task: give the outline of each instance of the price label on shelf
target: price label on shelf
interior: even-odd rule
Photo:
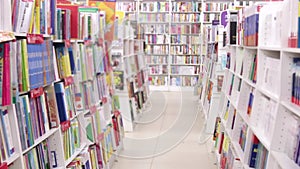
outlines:
[[[95,114],[97,110],[97,107],[95,105],[90,107],[90,112],[91,114]]]
[[[32,44],[42,44],[44,41],[44,39],[43,35],[39,34],[27,34],[27,43]]]
[[[67,86],[68,86],[74,83],[74,80],[72,76],[71,76],[64,78],[64,85]]]
[[[44,92],[42,87],[39,88],[35,89],[34,89],[30,91],[30,97],[32,98],[36,98],[42,95]]]
[[[119,110],[115,110],[114,112],[114,116],[117,117],[120,115],[120,111]]]
[[[65,40],[65,44],[66,48],[72,47],[71,46],[71,41],[69,40]]]
[[[70,127],[70,120],[68,120],[61,123],[61,128],[62,132],[63,132],[67,131]]]
[[[102,100],[103,105],[104,104],[107,103],[107,97],[103,97]]]

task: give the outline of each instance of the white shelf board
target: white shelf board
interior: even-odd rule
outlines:
[[[203,13],[217,14],[218,14],[223,11],[203,11]]]
[[[244,159],[244,154],[243,156],[244,152],[243,153],[242,149],[239,144],[235,141],[233,141],[231,142],[236,153],[236,154],[242,163],[243,163]]]
[[[145,54],[145,56],[169,56],[169,54]]]
[[[190,11],[192,12],[184,11],[171,11],[172,14],[199,14],[202,12],[198,11]]]
[[[35,147],[36,146],[48,138],[53,134],[59,130],[59,127],[57,128],[50,129],[50,130],[40,137],[38,139],[34,140],[34,144],[23,151],[23,154],[25,154]]]
[[[169,22],[168,21],[164,22],[157,22],[159,21],[155,22],[151,21],[147,22],[145,21],[141,21],[143,22],[139,22],[139,24],[169,24]]]
[[[283,52],[294,53],[300,54],[300,48],[283,48],[282,50]]]
[[[243,46],[244,49],[255,50],[259,49],[258,48],[257,46]]]
[[[169,65],[166,63],[145,63],[149,66],[153,66],[160,65]]]
[[[285,154],[283,153],[272,151],[271,150],[271,154],[275,159],[275,160],[281,167],[281,169],[300,169],[300,166],[299,166]]]
[[[254,84],[254,83],[247,79],[243,78],[244,81],[249,85],[254,88],[256,88],[256,84]]]
[[[79,155],[86,146],[88,144],[85,143],[81,145],[79,149],[76,150],[70,158],[65,161],[65,167],[66,169],[68,165]]]
[[[179,21],[173,22],[172,20],[171,24],[200,24],[203,22],[196,22],[190,21],[192,22],[185,21],[181,21],[183,22]]]
[[[200,64],[188,64],[180,63],[182,64],[178,63],[180,64],[169,64],[172,66],[200,66]]]
[[[274,101],[279,102],[279,96],[274,94],[275,93],[271,92],[268,90],[262,87],[259,87],[258,89],[259,91],[273,100],[276,100]]]
[[[285,101],[281,101],[281,104],[286,108],[292,112],[300,118],[300,106],[298,106],[290,102]]]
[[[277,51],[277,52],[281,51],[281,48],[277,47],[270,47],[264,46],[260,46],[259,49],[269,51]]]
[[[170,76],[199,76],[199,74],[170,74]]]
[[[165,14],[170,12],[168,11],[141,11],[138,13],[143,14]]]
[[[267,141],[265,136],[264,135],[262,131],[264,131],[260,129],[255,126],[251,125],[249,125],[249,126],[258,139],[259,139],[260,143],[262,143],[267,150],[270,151],[271,149],[270,147],[271,143]]]
[[[7,163],[7,165],[13,164],[12,163],[17,160],[20,156],[20,154],[18,153],[14,153],[13,155],[6,160],[3,161]]]
[[[144,45],[153,45],[153,46],[157,45],[157,46],[170,45],[167,43],[147,43]]]
[[[150,74],[147,76],[168,76],[168,74]]]

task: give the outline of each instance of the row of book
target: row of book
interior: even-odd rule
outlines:
[[[293,59],[292,72],[292,83],[291,98],[291,102],[296,105],[300,105],[299,96],[300,96],[299,93],[299,76],[300,78],[299,73],[299,67],[300,59],[299,58],[295,58]]]
[[[159,86],[167,86],[168,84],[168,77],[166,76],[150,76],[149,79],[150,85]]]
[[[200,28],[200,24],[185,25],[183,24],[171,24],[171,34],[191,34],[195,33],[195,34],[199,33]]]
[[[144,30],[145,34],[168,34],[169,30],[169,25],[167,24],[145,24],[144,26]]]
[[[50,168],[51,164],[51,157],[49,153],[50,150],[48,146],[49,146],[49,144],[47,140],[41,143],[24,155],[23,158],[25,162],[25,168],[27,169],[34,168],[38,168],[45,169]]]
[[[251,7],[245,8],[244,13],[245,18],[244,25],[244,35],[243,42],[245,46],[257,46],[258,44],[258,40],[259,22],[259,9],[263,6],[261,5],[252,5]]]
[[[169,39],[167,35],[160,35],[153,34],[149,35],[145,35],[144,37],[146,45],[147,44],[167,44],[169,43]]]
[[[168,55],[169,53],[169,48],[168,44],[164,45],[157,46],[149,45],[145,45],[145,54],[158,55]]]
[[[200,64],[200,58],[197,56],[172,56],[172,60],[171,63],[174,64]]]
[[[201,16],[200,18],[201,14],[199,13],[179,13],[181,14],[174,13],[176,14],[172,14],[170,20],[171,18],[171,22],[201,22]]]
[[[200,53],[199,47],[196,45],[188,46],[190,45],[182,45],[178,46],[171,46],[170,49],[170,54],[175,55],[181,55],[183,54],[186,55],[184,54],[188,55],[190,54],[195,55],[199,55]]]
[[[129,12],[136,11],[137,7],[136,2],[117,2],[116,5],[116,11],[122,11]]]
[[[209,14],[205,13],[203,18],[205,19],[202,21],[207,22],[212,22],[214,20],[219,20],[220,16],[220,14],[211,13]]]
[[[150,56],[146,56],[146,63],[149,64],[167,64],[168,62],[168,56],[156,56],[148,55]]]
[[[81,7],[78,5],[62,4],[58,3],[56,11],[57,18],[55,35],[56,39],[72,39],[91,40],[94,42],[98,41],[98,39],[104,39],[104,33],[103,29],[106,25],[105,24],[105,12],[100,11],[97,7]]]
[[[220,3],[206,2],[204,8],[205,8],[204,11],[223,11],[229,8],[229,3]]]
[[[202,10],[202,4],[201,2],[197,2],[191,1],[193,2],[172,2],[172,11],[175,12],[201,12]]]
[[[19,33],[27,33],[42,34],[46,34],[50,35],[55,33],[55,11],[56,5],[54,1],[48,0],[40,0],[32,1],[26,2],[28,1],[21,1],[15,0],[11,2],[13,7],[12,9],[12,13],[6,13],[9,15],[13,14],[12,15],[12,20],[10,16],[8,18],[11,23],[12,23],[13,27],[13,31]]]
[[[170,17],[169,14],[158,13],[158,14],[153,13],[143,14],[145,13],[140,13],[138,17],[139,17],[138,20],[139,22],[168,22]],[[150,24],[152,23],[148,23]]]
[[[150,65],[149,68],[149,73],[150,75],[163,74],[167,74],[168,72],[168,66],[166,65]]]
[[[269,152],[259,140],[256,135],[252,133],[246,123],[242,121],[238,123],[235,115],[233,118],[232,125],[230,125],[230,131],[239,133],[235,134],[231,134],[230,137],[225,130],[222,125],[221,118],[217,117],[216,119],[213,139],[215,142],[216,153],[220,155],[220,164],[221,168],[231,167],[234,165],[238,165],[238,166],[242,165],[240,158],[237,154],[237,149],[241,149],[244,155],[245,161],[249,167],[254,168],[266,168],[268,156]],[[240,147],[233,146],[236,142]],[[250,151],[246,151],[246,145],[248,147]],[[235,125],[233,124],[240,123],[240,125]],[[236,136],[235,135],[239,137],[235,138],[231,136]],[[242,120],[241,118],[237,120]],[[250,154],[245,153],[247,152]]]
[[[150,2],[152,3],[146,2],[142,2],[140,5],[140,11],[145,12],[168,12],[170,7],[169,8],[169,3],[167,2]]]
[[[192,77],[180,76],[182,77],[175,76],[171,76],[170,79],[170,85],[173,86],[195,86],[198,82],[198,77]]]
[[[195,75],[199,74],[200,70],[199,66],[173,66],[172,64],[171,69],[171,74],[187,75]]]

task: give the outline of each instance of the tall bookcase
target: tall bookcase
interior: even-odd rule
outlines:
[[[1,2],[0,28],[1,92],[0,152],[0,168],[15,168],[19,169],[34,168],[70,168],[83,167],[95,169],[111,168],[118,152],[122,149],[123,125],[120,110],[119,98],[114,91],[113,76],[110,53],[108,51],[108,43],[104,38],[106,24],[104,12],[95,7],[74,5],[64,1],[55,2],[55,0],[43,1],[38,0],[34,1],[5,0]]]
[[[160,1],[156,2],[144,1],[135,1],[135,13],[137,18],[137,22],[143,30],[143,33],[141,37],[144,41],[144,48],[145,58],[148,69],[150,86],[155,86],[159,89],[169,89],[170,86],[193,86],[197,80],[199,64],[197,55],[198,49],[198,41],[200,26],[200,13],[201,3],[195,2],[182,2]]]
[[[123,113],[124,121],[123,119],[125,131],[133,131],[136,122],[140,116],[142,111],[145,107],[149,96],[148,75],[147,68],[145,64],[144,51],[144,40],[140,37],[142,37],[143,30],[142,29],[137,21],[137,16],[135,12],[131,10],[131,7],[132,6],[135,6],[136,2],[123,2],[118,2],[118,6],[122,7],[127,6],[130,6],[130,7],[126,7],[127,11],[118,11],[124,18],[120,21],[119,26],[119,41],[122,46],[119,51],[120,55],[119,61],[120,63],[119,68],[114,71],[118,72],[122,72],[123,76],[121,83],[123,87],[117,91],[120,96],[120,102],[122,106],[121,109]],[[116,10],[123,10],[121,7]]]
[[[223,83],[218,117],[215,120],[215,128],[213,137],[215,141],[216,153],[219,167],[248,168],[286,169],[291,168],[299,169],[299,108],[297,100],[297,74],[299,51],[297,48],[290,48],[296,46],[294,40],[297,28],[297,5],[298,1],[291,1],[263,3],[257,3],[236,11],[227,11],[230,18],[226,28],[227,42],[226,48],[228,53],[227,53],[225,74]]]

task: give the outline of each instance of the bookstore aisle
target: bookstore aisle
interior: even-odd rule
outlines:
[[[129,168],[134,169],[180,169],[184,168],[193,169],[199,169],[199,167],[205,169],[213,169],[218,167],[215,164],[215,155],[211,152],[212,148],[212,141],[203,144],[199,144],[199,132],[200,134],[204,123],[204,119],[201,111],[198,111],[197,100],[192,91],[162,92],[155,91],[151,93],[149,104],[136,125],[134,131],[125,134],[124,143],[124,150],[120,153],[116,163],[114,164],[113,169],[125,169]],[[149,114],[155,114],[152,118],[152,122]]]

